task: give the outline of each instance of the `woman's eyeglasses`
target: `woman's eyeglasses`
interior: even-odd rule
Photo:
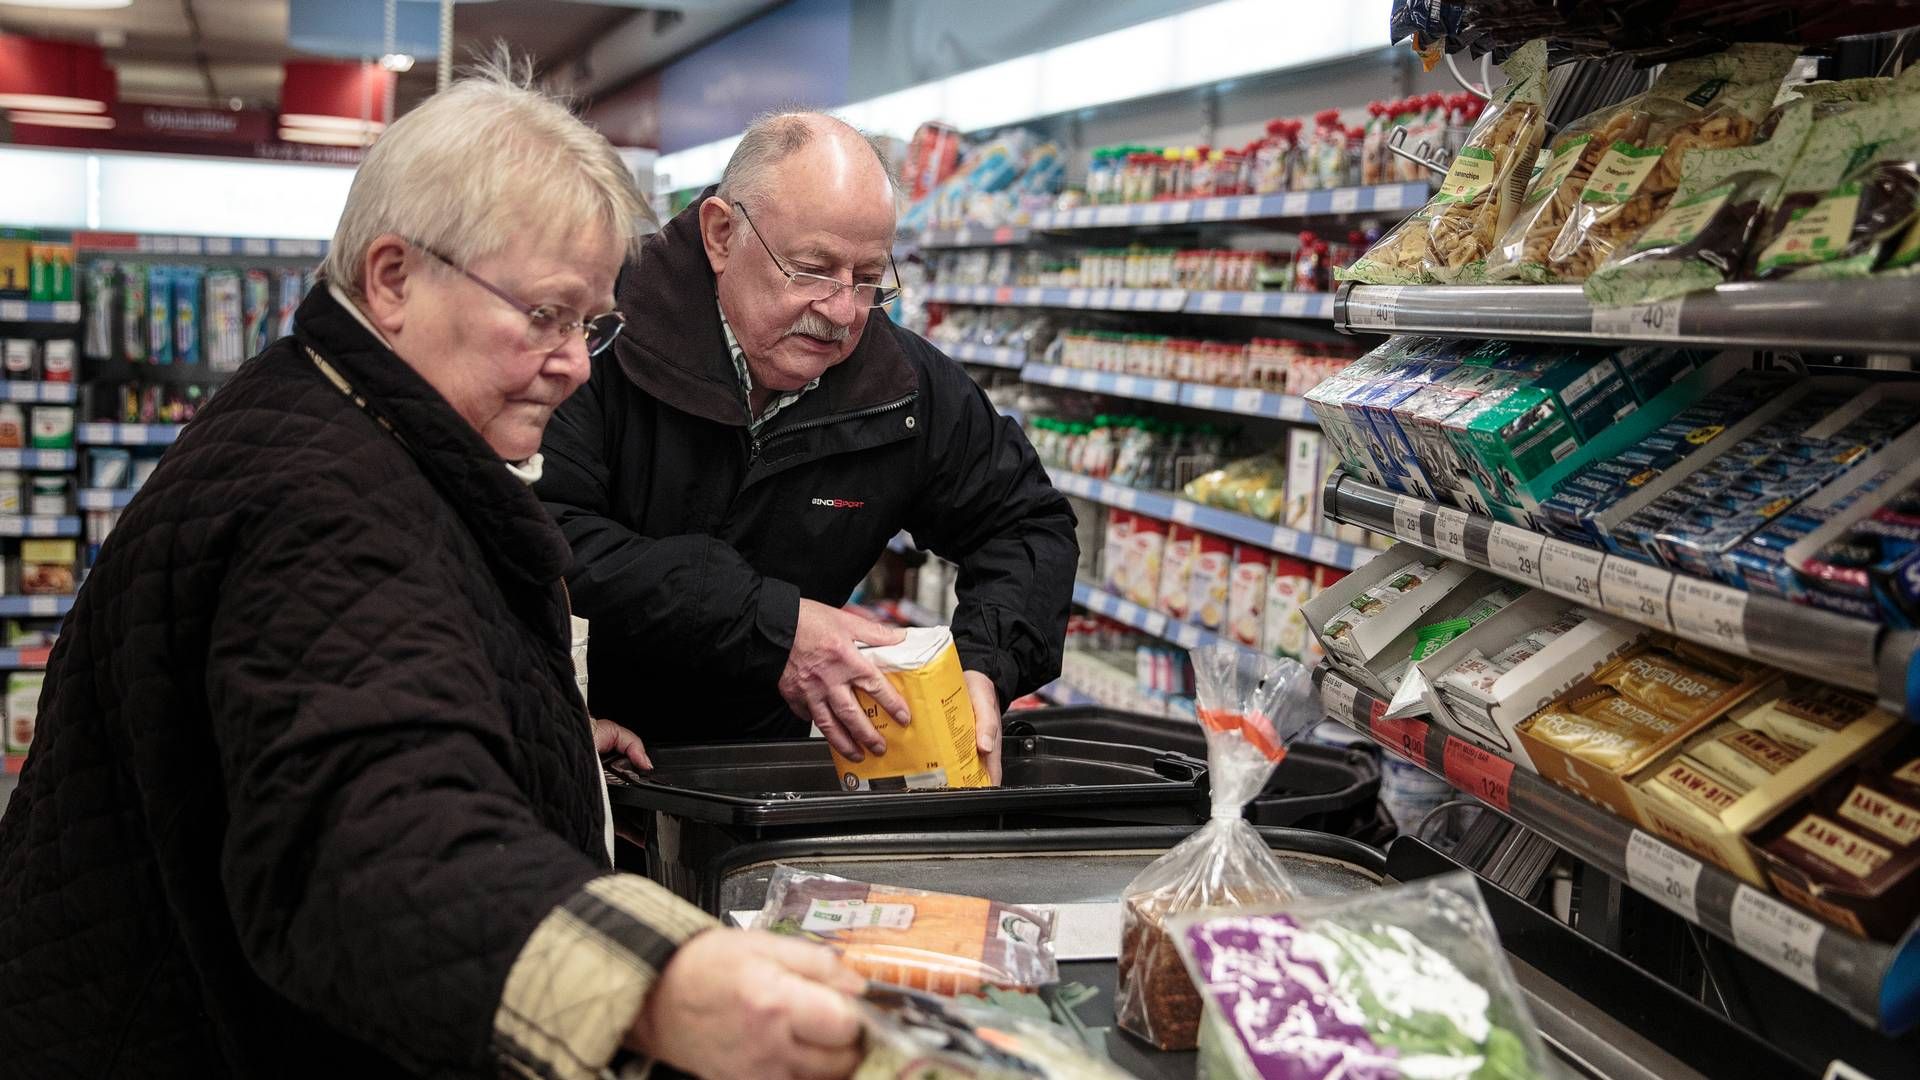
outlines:
[[[408,241],[419,250],[458,272],[523,313],[529,320],[527,339],[528,347],[550,353],[562,347],[571,335],[577,334],[584,338],[589,356],[603,352],[618,336],[624,325],[624,316],[617,310],[594,316],[582,316],[567,306],[546,304],[531,305],[461,266],[448,257],[417,241]]]

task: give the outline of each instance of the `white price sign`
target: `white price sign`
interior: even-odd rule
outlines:
[[[1173,505],[1171,516],[1173,521],[1182,525],[1191,526],[1194,522],[1196,515],[1196,504],[1177,499]]]
[[[1744,614],[1748,599],[1747,592],[1721,584],[1690,577],[1676,577],[1671,597],[1670,611],[1674,629],[1680,633],[1709,640],[1733,652],[1745,653],[1748,647],[1744,627]]]
[[[1132,376],[1119,376],[1113,382],[1113,393],[1119,396],[1132,397],[1137,396],[1138,391],[1136,378]]]
[[[1440,507],[1435,510],[1435,547],[1443,554],[1462,561],[1467,559],[1465,536],[1468,518],[1464,512],[1450,507]]]
[[[1543,586],[1583,603],[1597,605],[1600,599],[1599,578],[1603,557],[1601,553],[1549,538],[1542,543],[1540,563],[1540,579]]]
[[[1679,334],[1680,315],[1684,296],[1671,299],[1644,303],[1625,307],[1599,308],[1593,309],[1591,326],[1593,334],[1615,337],[1662,340],[1677,338]]]
[[[1196,408],[1207,409],[1213,409],[1218,407],[1219,388],[1212,386],[1198,386],[1193,389],[1192,396],[1192,403]]]
[[[1629,881],[1638,890],[1694,923],[1698,922],[1696,892],[1703,865],[1700,861],[1636,828],[1631,834],[1626,851],[1626,865]]]
[[[1336,213],[1352,213],[1358,209],[1360,190],[1351,188],[1334,190],[1331,199],[1331,212]]]
[[[1537,534],[1502,523],[1491,525],[1489,543],[1489,562],[1493,569],[1535,583],[1540,582],[1540,568],[1544,538]]]
[[[1088,304],[1089,294],[1088,289],[1077,288],[1069,290],[1067,298],[1067,306],[1074,307],[1084,307]]]
[[[1219,292],[1208,292],[1203,294],[1200,300],[1199,309],[1205,313],[1220,313],[1224,307],[1226,294]]]
[[[1113,484],[1103,484],[1105,496],[1113,505],[1125,510],[1131,511],[1137,508],[1138,502],[1137,492],[1133,489]]]
[[[1730,921],[1734,939],[1743,949],[1816,993],[1821,989],[1814,959],[1825,928],[1821,923],[1742,883],[1738,888],[1733,902]]]
[[[1341,677],[1330,673],[1322,680],[1321,695],[1325,715],[1343,722],[1351,722],[1354,718],[1354,708],[1357,692],[1356,688]]]
[[[1350,296],[1346,306],[1348,326],[1354,329],[1373,329],[1391,331],[1397,326],[1396,310],[1402,291],[1402,286],[1375,286],[1355,290]]]
[[[1670,629],[1669,596],[1675,575],[1668,571],[1622,557],[1610,556],[1605,558],[1601,575],[1601,605],[1607,610],[1658,628]]]
[[[1163,403],[1177,403],[1180,392],[1179,384],[1165,380],[1152,380],[1150,394],[1152,399]]]
[[[1263,398],[1262,391],[1255,389],[1242,389],[1235,392],[1232,401],[1232,410],[1238,413],[1259,416]]]
[[[1415,543],[1423,543],[1420,527],[1420,519],[1425,505],[1422,500],[1411,496],[1401,495],[1396,498],[1393,514],[1393,526],[1395,535],[1402,539]]]

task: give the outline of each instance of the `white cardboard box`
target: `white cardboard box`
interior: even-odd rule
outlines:
[[[1321,642],[1331,662],[1362,685],[1383,697],[1391,696],[1372,668],[1394,643],[1423,621],[1426,612],[1447,598],[1463,582],[1476,572],[1472,566],[1449,561],[1416,545],[1400,543],[1372,559],[1303,604],[1311,632]],[[1439,564],[1438,570],[1416,588],[1403,595],[1373,617],[1355,625],[1343,639],[1328,639],[1322,635],[1326,621],[1369,588],[1420,562]]]

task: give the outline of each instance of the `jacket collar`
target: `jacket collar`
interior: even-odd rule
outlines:
[[[302,344],[311,346],[365,398],[369,409],[387,420],[418,465],[463,520],[497,569],[535,586],[557,582],[571,562],[569,546],[531,490],[505,468],[503,460],[430,384],[382,343],[370,329],[332,296],[324,284],[310,291],[296,313],[296,333]]]
[[[616,299],[628,322],[614,349],[622,372],[634,385],[667,405],[714,422],[744,428],[748,418],[741,387],[724,340],[716,304],[716,283],[699,233],[698,208],[716,189],[708,188],[659,232],[645,239],[640,257],[623,267],[616,289]],[[820,386],[781,414],[774,427],[853,413],[898,400],[918,391],[917,377],[895,335],[899,332],[882,312],[874,312],[852,354],[823,375]]]

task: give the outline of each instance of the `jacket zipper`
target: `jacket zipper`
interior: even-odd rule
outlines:
[[[810,420],[779,430],[764,440],[755,434],[751,440],[749,468],[756,463],[765,444],[802,432],[840,422],[867,418],[900,409],[909,405],[917,399],[918,393],[914,391],[896,400],[856,411]]]

